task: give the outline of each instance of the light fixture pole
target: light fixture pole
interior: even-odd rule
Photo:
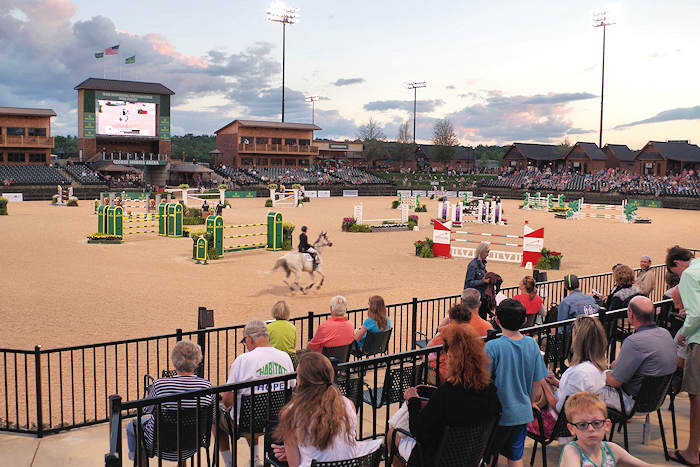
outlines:
[[[275,22],[282,23],[283,29],[283,49],[282,72],[282,102],[281,121],[284,122],[285,96],[285,66],[286,44],[286,24],[295,24],[298,19],[298,8],[287,8],[282,3],[276,2],[272,4],[267,12],[267,20],[270,22]]]
[[[312,124],[315,124],[315,102],[320,100],[320,97],[316,95],[311,95],[313,96],[306,96],[305,98],[306,102],[311,102],[312,104]]]
[[[606,30],[606,26],[615,24],[611,19],[607,12],[604,11],[599,13],[595,13],[593,16],[593,27],[602,27],[603,29],[602,63],[601,88],[600,120],[599,137],[599,146],[602,150],[603,118],[604,94],[605,59]]]
[[[414,89],[414,95],[413,118],[413,140],[414,146],[416,141],[416,112],[417,90],[419,88],[426,88],[426,81],[422,82],[411,82],[407,84],[408,89]]]

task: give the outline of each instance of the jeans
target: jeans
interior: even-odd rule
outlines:
[[[133,460],[135,456],[135,451],[137,439],[136,438],[136,427],[137,419],[132,419],[127,426],[126,431],[128,448],[129,452],[129,459]],[[141,417],[142,430],[144,428],[148,420],[150,420],[150,417]],[[145,458],[146,454],[145,451],[142,451],[141,455]]]

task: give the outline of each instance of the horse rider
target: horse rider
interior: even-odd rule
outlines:
[[[318,256],[316,251],[308,242],[307,233],[307,226],[301,226],[301,233],[299,237],[299,241],[298,250],[301,253],[308,253],[312,257],[313,263],[313,270],[318,266]]]

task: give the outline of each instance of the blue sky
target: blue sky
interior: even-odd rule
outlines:
[[[700,89],[696,84],[700,71],[698,57],[700,2],[679,0],[674,2],[630,1],[611,4],[584,1],[570,2],[411,1],[349,2],[301,0],[287,5],[299,8],[300,22],[287,28],[286,121],[311,121],[311,107],[303,99],[306,94],[322,96],[316,104],[316,123],[323,129],[317,137],[353,138],[370,117],[381,123],[388,138],[395,139],[399,124],[412,118],[412,92],[404,86],[409,81],[427,81],[427,88],[418,90],[418,140],[428,142],[436,120],[447,118],[453,123],[462,144],[508,144],[514,141],[557,142],[598,141],[602,30],[592,27],[592,13],[603,8],[613,12],[616,23],[607,30],[604,141],[639,148],[648,140],[688,139],[700,142]],[[172,1],[0,0],[0,106],[53,107],[59,115],[54,121],[54,134],[75,134],[77,123],[75,85],[88,77],[102,77],[103,65],[92,54],[119,42],[120,56],[106,58],[107,78],[119,77],[119,61],[136,54],[136,65],[121,66],[123,79],[161,82],[175,91],[172,134],[209,134],[235,118],[278,120],[281,104],[281,25],[265,21],[267,1]]]

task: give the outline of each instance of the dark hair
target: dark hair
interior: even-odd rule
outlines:
[[[575,290],[579,288],[579,280],[577,276],[572,274],[569,274],[564,277],[564,281],[565,287],[568,290]]]
[[[302,226],[301,229],[302,232],[306,232],[307,230],[307,226]]]
[[[675,261],[690,261],[693,257],[693,253],[689,250],[685,248],[675,245],[667,250],[666,261],[665,261],[667,269],[675,266]]]
[[[448,313],[450,320],[453,320],[465,323],[468,323],[471,319],[471,312],[468,307],[461,303],[457,303],[450,308]]]
[[[537,293],[536,284],[535,279],[531,276],[525,276],[521,282],[525,291],[532,300]]]
[[[680,276],[670,271],[667,271],[665,275],[665,281],[668,287],[674,287],[679,284],[680,280]]]
[[[515,331],[519,330],[526,318],[526,310],[524,305],[516,299],[509,298],[502,301],[496,308],[496,315],[502,327],[508,330]]]

